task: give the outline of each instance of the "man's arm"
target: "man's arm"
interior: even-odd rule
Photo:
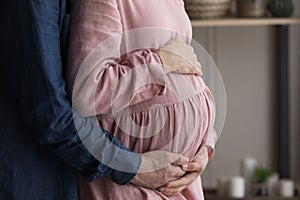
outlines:
[[[4,12],[2,16],[1,34],[3,37],[3,53],[6,58],[3,66],[7,72],[10,81],[9,85],[12,95],[15,95],[18,100],[18,107],[20,110],[20,114],[26,125],[33,130],[33,132],[40,143],[45,145],[53,151],[65,162],[69,165],[80,170],[87,180],[91,181],[100,176],[109,176],[116,182],[120,184],[124,184],[128,182],[135,176],[135,172],[139,169],[141,159],[140,155],[133,153],[127,153],[125,158],[120,152],[128,152],[128,150],[124,147],[107,132],[96,126],[93,122],[93,120],[88,118],[84,119],[77,116],[73,117],[73,113],[65,91],[65,84],[62,73],[61,44],[62,23],[64,18],[64,1],[48,1],[44,0],[40,1],[36,0],[20,1],[13,0],[11,1],[1,2]],[[101,158],[101,162],[97,159],[87,150],[79,136],[78,132],[84,133],[87,139],[97,135],[97,138],[92,138],[99,147],[99,152],[97,158]],[[130,172],[123,172],[110,167],[111,163],[122,163],[133,170]]]
[[[131,180],[136,174],[140,167],[141,159],[140,155],[130,152],[107,132],[99,127],[95,126],[93,119],[89,118],[80,118],[77,114],[72,112],[71,106],[67,98],[63,76],[61,53],[61,32],[65,15],[65,1],[30,0],[24,1],[10,0],[12,1],[2,1],[0,7],[4,9],[1,15],[1,37],[2,43],[1,56],[4,56],[3,63],[4,70],[10,82],[8,86],[12,94],[16,96],[21,116],[28,127],[32,129],[40,143],[46,145],[65,162],[69,165],[80,170],[82,175],[90,182],[100,176],[107,176],[112,178],[116,182],[120,184],[125,184]],[[141,175],[146,180],[150,188],[157,180],[155,175],[159,172],[164,172],[170,175],[161,177],[165,183],[182,175],[182,171],[171,165],[151,173]],[[120,165],[125,166],[130,172],[116,170],[113,166]],[[88,150],[84,144],[89,141],[93,141],[94,146]],[[91,151],[97,151],[97,155],[91,154]],[[144,162],[148,158],[143,158]]]

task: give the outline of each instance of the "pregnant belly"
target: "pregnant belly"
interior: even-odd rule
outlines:
[[[133,151],[140,153],[159,149],[183,154],[193,159],[198,153],[206,139],[209,122],[210,110],[207,96],[210,92],[201,78],[196,76],[190,75],[170,74],[168,76],[167,89],[165,94],[156,96],[146,101],[134,105],[116,114],[110,114],[97,116],[101,126],[112,134],[126,146]]]

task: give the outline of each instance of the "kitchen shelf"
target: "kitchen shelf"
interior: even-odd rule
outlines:
[[[291,25],[300,24],[300,18],[296,17],[294,18],[231,18],[211,19],[207,19],[191,20],[192,26],[195,27],[219,27],[238,26],[251,26],[280,25]]]
[[[285,197],[273,196],[247,196],[243,198],[238,198],[238,200],[299,200],[300,198],[300,196],[298,195],[293,196],[295,197],[283,198]],[[207,188],[203,190],[205,191],[204,192],[205,200],[237,200],[237,198],[226,197],[217,195],[217,189],[215,188]]]

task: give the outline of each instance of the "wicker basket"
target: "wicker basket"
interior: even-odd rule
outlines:
[[[229,8],[230,0],[184,0],[185,2],[185,7],[188,14],[191,19],[197,19],[201,18],[203,19],[212,18],[216,18],[224,16],[226,12]]]

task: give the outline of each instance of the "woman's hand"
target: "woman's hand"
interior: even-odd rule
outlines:
[[[192,46],[188,45],[185,43],[181,41],[177,40],[171,40],[163,47],[156,51],[160,58],[166,73],[173,72],[182,73],[195,74],[201,76],[202,74],[201,66],[197,59],[197,57]]]
[[[182,169],[186,171],[187,173],[183,176],[177,180],[171,181],[164,186],[158,189],[162,193],[167,196],[172,196],[177,194],[181,192],[185,189],[198,178],[200,174],[204,171],[207,165],[208,161],[208,153],[207,148],[203,148],[201,152],[200,156],[193,161],[186,164],[182,166]]]

